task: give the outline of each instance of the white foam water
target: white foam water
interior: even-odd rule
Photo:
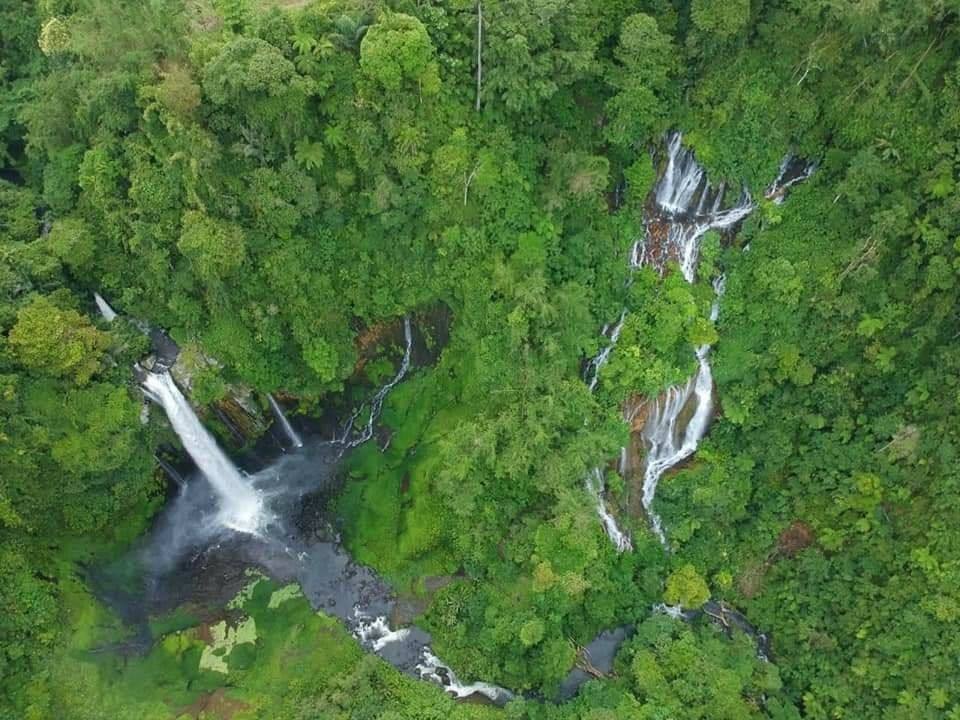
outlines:
[[[180,439],[183,446],[216,493],[219,507],[217,518],[218,523],[239,532],[259,534],[267,520],[260,494],[230,460],[207,429],[203,425],[167,370],[159,372],[144,372],[141,383],[146,395],[164,409],[172,427]]]
[[[422,652],[422,661],[415,666],[421,678],[429,680],[442,686],[444,690],[457,698],[466,698],[475,694],[483,695],[495,703],[502,704],[513,698],[513,693],[501,687],[485,682],[464,683],[459,680],[454,672],[426,647]]]
[[[93,293],[95,302],[100,313],[104,320],[111,323],[117,316],[117,314],[109,304],[97,291]]]

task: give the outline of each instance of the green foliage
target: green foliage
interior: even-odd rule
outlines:
[[[800,718],[799,714],[779,697],[781,682],[775,667],[756,659],[750,641],[740,634],[731,641],[719,636],[716,630],[709,627],[695,631],[679,621],[664,617],[654,617],[639,626],[636,636],[621,652],[626,671],[641,706],[658,714],[667,713],[669,717],[738,720],[757,717]],[[642,710],[637,718],[657,717]]]
[[[667,107],[665,100],[672,77],[676,70],[676,52],[670,36],[660,31],[654,18],[641,12],[625,19],[621,28],[619,41],[614,53],[618,65],[611,69],[609,82],[617,91],[607,104],[609,123],[605,131],[609,141],[625,147],[631,147],[653,136],[661,130]]]
[[[399,91],[406,81],[428,96],[438,92],[440,82],[437,65],[434,60],[434,49],[426,29],[420,20],[414,17],[398,13],[387,13],[367,31],[360,46],[360,67],[362,71],[389,91]]]
[[[48,296],[36,296],[30,303],[22,307],[17,314],[16,324],[10,329],[9,342],[12,353],[23,366],[37,373],[57,378],[66,378],[80,385],[86,384],[99,369],[102,355],[109,341],[107,336],[92,326],[88,319],[72,309],[61,309]]]
[[[742,30],[748,23],[750,19],[750,0],[692,0],[691,9],[691,14],[694,25],[703,32],[723,38],[734,35]]]
[[[670,574],[667,579],[664,594],[664,601],[669,605],[677,605],[688,608],[697,608],[709,599],[710,591],[705,581],[692,564],[686,564]]]
[[[347,405],[366,395],[356,374],[378,329],[406,313],[448,307],[454,320],[435,367],[416,374],[392,393],[383,418],[392,440],[384,453],[371,444],[350,457],[346,487],[337,502],[350,550],[424,603],[437,650],[462,675],[550,693],[598,629],[643,621],[618,662],[618,676],[590,684],[563,708],[520,700],[502,714],[509,718],[796,718],[795,704],[810,718],[956,716],[957,533],[958,355],[960,84],[956,4],[827,2],[508,0],[438,3],[283,3],[45,0],[0,8],[0,431],[0,684],[12,718],[166,718],[222,687],[242,718],[488,717],[498,712],[454,702],[361,653],[340,627],[292,597],[276,602],[265,583],[238,612],[255,621],[258,637],[223,654],[227,674],[199,669],[207,641],[177,619],[147,657],[129,661],[86,651],[124,633],[81,589],[72,564],[141,529],[156,503],[152,426],[142,426],[128,371],[146,343],[132,327],[91,323],[94,288],[216,362],[195,374],[194,400],[213,401],[231,383],[297,394],[305,406]],[[617,555],[599,528],[582,479],[628,443],[621,404],[685,380],[694,369],[693,347],[712,342],[719,416],[697,455],[663,482],[658,496],[674,557],[637,531],[634,552]],[[647,155],[667,127],[681,128],[715,183],[745,184],[760,206],[737,236],[704,237],[698,284],[641,270],[627,287],[626,257],[657,170]],[[757,663],[747,642],[645,615],[659,599],[696,608],[714,589],[773,636],[779,670]],[[779,206],[762,196],[786,151],[821,160],[817,173]],[[594,396],[580,379],[581,361],[599,350],[598,328],[627,306],[628,319]],[[717,327],[709,321],[710,277],[729,279]],[[627,182],[627,204],[611,214],[609,192]],[[394,370],[384,360],[363,369],[370,383]]]
[[[197,211],[190,211],[183,215],[183,229],[177,244],[178,248],[189,261],[194,272],[206,283],[214,284],[225,279],[243,264],[246,250],[243,233],[240,228],[216,220]]]

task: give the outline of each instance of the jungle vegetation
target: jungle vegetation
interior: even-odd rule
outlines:
[[[960,9],[958,0],[305,0],[0,0],[0,717],[34,720],[398,718],[947,720],[960,718]],[[350,457],[337,506],[351,553],[427,606],[421,621],[456,672],[529,694],[501,709],[461,703],[365,654],[343,628],[296,596],[261,579],[242,605],[259,629],[222,674],[203,667],[204,642],[186,618],[157,618],[153,650],[135,659],[95,651],[128,632],[86,586],[84,568],[121,553],[150,523],[166,492],[153,453],[172,436],[160,419],[140,423],[142,398],[130,370],[148,344],[131,323],[100,321],[91,300],[93,290],[220,363],[197,378],[195,402],[214,402],[233,384],[297,397],[304,412],[317,411],[355,382],[358,333],[411,312],[448,307],[452,332],[435,366],[419,370],[391,394],[383,418],[394,438],[386,453],[369,444]],[[695,458],[663,480],[657,500],[672,548],[666,553],[630,504],[631,480],[610,477],[611,502],[634,538],[634,551],[618,554],[603,534],[582,484],[587,469],[614,458],[629,434],[620,412],[628,397],[655,395],[692,372],[694,345],[713,340],[719,414]],[[669,129],[679,129],[714,179],[748,187],[760,205],[735,234],[708,237],[697,284],[643,269],[627,287],[627,251],[642,229],[644,202],[657,176],[654,154]],[[609,677],[593,681],[570,703],[549,702],[577,653],[599,630],[627,623],[637,625]],[[657,602],[703,603],[704,594],[736,607],[772,637],[772,663],[759,660],[748,637],[651,613]],[[787,152],[819,161],[817,172],[780,206],[761,198]],[[582,362],[601,347],[600,327],[629,309],[622,339],[594,395],[581,380]],[[728,280],[720,320],[710,326],[711,277],[722,269]],[[423,581],[439,575],[457,578],[433,594]]]

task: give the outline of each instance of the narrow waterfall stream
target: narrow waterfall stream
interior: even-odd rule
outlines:
[[[117,317],[117,313],[114,310],[100,294],[96,292],[93,293],[95,302],[100,313],[106,322],[111,322]]]
[[[293,448],[299,448],[303,447],[303,441],[288,419],[272,394],[268,393],[267,398],[272,411],[278,423],[279,423]]]
[[[394,377],[379,389],[370,402],[368,421],[358,433],[354,426],[356,421],[363,410],[363,404],[358,408],[349,419],[339,441],[344,450],[356,447],[370,440],[373,435],[375,422],[381,412],[384,401],[389,393],[405,376],[409,370],[411,362],[413,341],[412,328],[409,316],[404,316],[404,332],[405,348],[400,367]]]

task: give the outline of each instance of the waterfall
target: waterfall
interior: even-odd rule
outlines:
[[[633,245],[629,254],[629,269],[651,266],[662,274],[671,260],[677,262],[687,282],[695,282],[701,242],[707,231],[732,228],[755,208],[748,193],[744,191],[734,206],[722,210],[726,186],[712,187],[692,151],[684,147],[681,133],[672,133],[667,140],[665,168],[653,191],[653,207],[645,219],[645,233]],[[705,345],[696,349],[698,370],[686,383],[670,388],[653,402],[642,435],[647,450],[641,499],[655,534],[666,545],[662,522],[652,509],[656,488],[663,474],[694,452],[708,428],[713,408],[713,378],[708,358],[710,347]],[[630,549],[630,540],[618,527],[603,502],[603,473],[595,468],[586,483],[606,532],[619,550]],[[625,308],[615,325],[602,330],[609,343],[588,363],[585,373],[591,392],[597,386],[600,371],[608,360],[619,338],[627,313]],[[624,473],[627,463],[627,450],[621,449],[620,472]],[[716,322],[719,306],[716,301],[711,310],[711,320]],[[714,286],[719,296],[723,290],[722,277]],[[780,169],[783,178],[787,164]]]
[[[634,243],[630,255],[630,266],[635,269],[649,264],[662,274],[669,260],[678,262],[684,277],[689,283],[694,283],[702,238],[709,231],[730,228],[745,218],[754,208],[749,193],[743,192],[736,205],[726,210],[720,209],[726,192],[724,184],[713,190],[702,168],[696,161],[692,152],[682,146],[682,136],[676,132],[669,138],[667,166],[654,191],[655,207],[646,219],[646,230],[643,236]]]
[[[409,316],[404,316],[404,327],[405,351],[399,370],[391,380],[379,389],[370,402],[369,416],[366,424],[356,437],[350,437],[355,432],[354,423],[363,409],[363,405],[351,416],[339,441],[344,450],[356,447],[366,442],[373,437],[374,425],[382,410],[383,403],[389,393],[403,378],[410,369],[413,342],[411,322]]]
[[[233,464],[200,421],[168,371],[158,372],[144,372],[142,380],[142,386],[146,394],[164,409],[174,430],[180,439],[184,448],[210,483],[218,498],[219,506],[218,520],[220,524],[240,532],[258,534],[265,522],[265,516],[260,495]]]
[[[603,499],[604,481],[603,471],[598,467],[594,467],[587,476],[586,482],[587,490],[595,500],[596,510],[606,533],[619,552],[632,549],[632,543],[628,535],[619,528],[615,519],[607,508]]]
[[[386,617],[381,615],[371,619],[362,612],[358,607],[354,607],[355,625],[353,629],[353,634],[361,644],[367,645],[376,653],[380,653],[387,645],[397,642],[402,642],[412,633],[408,627],[395,630],[390,627]]]
[[[668,143],[667,167],[655,190],[656,207],[647,219],[645,236],[635,243],[631,255],[631,266],[651,265],[662,273],[670,259],[679,262],[684,278],[691,283],[695,281],[701,241],[707,231],[731,228],[755,209],[748,193],[743,192],[736,205],[726,210],[721,209],[725,187],[712,188],[692,152],[682,146],[682,135],[674,133]],[[696,349],[697,371],[686,383],[670,388],[653,401],[642,432],[646,453],[641,500],[655,534],[665,547],[667,542],[660,517],[652,510],[656,489],[663,474],[694,453],[708,428],[713,412],[713,379],[709,359],[710,345],[702,345]],[[719,312],[719,299],[725,285],[722,276],[713,283],[717,296],[711,309],[710,320],[716,322]]]
[[[812,176],[819,164],[815,161],[810,161],[788,154],[781,163],[777,177],[771,185],[765,190],[765,198],[778,205],[784,202],[788,191],[792,186],[805,180]]]
[[[278,421],[291,444],[295,448],[302,448],[303,444],[302,440],[291,424],[272,394],[268,393],[267,398],[272,411],[277,421]]]
[[[599,467],[595,467],[587,475],[584,482],[588,493],[593,499],[596,511],[606,534],[619,552],[632,549],[632,543],[628,535],[619,528],[615,519],[606,506],[603,495],[605,490],[604,473]],[[613,326],[605,325],[601,333],[608,341],[607,345],[593,358],[589,361],[584,373],[590,392],[594,392],[599,381],[599,373],[608,360],[618,340],[628,312],[624,308],[617,322]]]
[[[620,336],[626,318],[627,312],[624,308],[618,320],[613,326],[605,325],[600,334],[609,340],[607,345],[593,358],[588,362],[587,367],[584,373],[584,379],[588,381],[588,385],[591,392],[595,390],[599,380],[599,373],[602,368],[607,362]]]
[[[745,191],[733,207],[721,210],[726,187],[712,188],[692,152],[684,147],[681,133],[673,133],[668,137],[666,164],[662,175],[654,189],[654,207],[645,220],[645,234],[633,244],[629,256],[629,268],[633,270],[648,265],[663,273],[669,261],[678,261],[684,278],[691,283],[695,281],[701,240],[708,231],[732,227],[748,215],[755,206]],[[663,473],[694,452],[709,424],[712,411],[712,373],[708,360],[709,346],[697,348],[698,371],[687,383],[670,389],[655,402],[645,425],[644,438],[648,449],[644,475],[642,503],[650,518],[653,530],[663,544],[667,543],[660,520],[651,509],[657,485]],[[632,548],[630,540],[618,527],[603,502],[603,474],[595,468],[585,482],[596,503],[597,513],[608,536],[620,551]],[[628,312],[624,308],[616,324],[602,330],[609,343],[588,363],[585,373],[591,392],[597,387],[600,371],[608,360],[619,338]],[[678,426],[681,415],[691,402],[695,403],[690,420],[683,429]],[[621,473],[626,465],[626,453],[621,452]]]
[[[117,314],[114,310],[98,292],[93,293],[95,302],[100,313],[104,320],[111,323],[117,316]]]
[[[665,472],[692,454],[707,431],[713,408],[713,384],[711,368],[707,359],[709,346],[704,345],[697,349],[698,370],[685,385],[671,387],[654,401],[642,432],[642,437],[647,448],[642,491],[642,503],[649,516],[652,529],[663,545],[667,544],[660,517],[651,509],[659,480]],[[680,427],[680,416],[691,402],[694,409],[685,427]]]

